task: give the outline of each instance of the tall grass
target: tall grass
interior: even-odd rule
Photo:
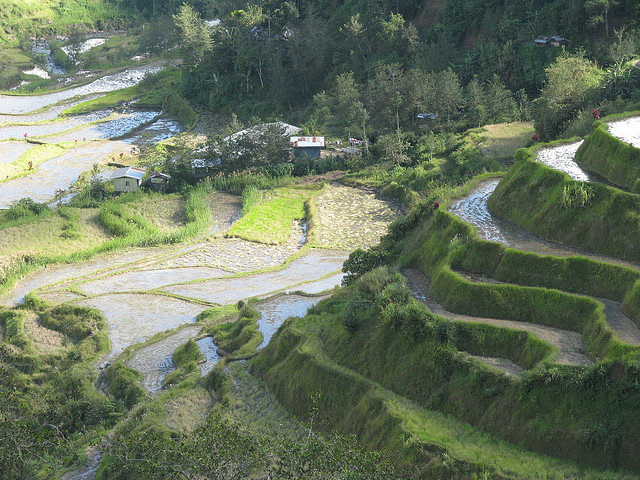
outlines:
[[[263,195],[262,191],[258,189],[255,185],[249,185],[243,189],[242,194],[242,214],[245,215],[250,211],[253,206],[259,203],[263,199]]]

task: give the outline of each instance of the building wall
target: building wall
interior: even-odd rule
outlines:
[[[295,159],[301,159],[306,157],[309,158],[321,158],[321,147],[294,147],[294,155]]]
[[[139,186],[137,180],[132,178],[118,178],[114,180],[114,190],[117,192],[122,192],[137,191]]]

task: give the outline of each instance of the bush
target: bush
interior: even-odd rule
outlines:
[[[139,385],[142,375],[137,371],[125,366],[122,362],[117,362],[109,367],[106,371],[106,379],[110,392],[115,398],[123,403],[127,408],[131,408],[145,397],[145,390]]]
[[[4,214],[7,219],[12,220],[16,220],[22,218],[39,215],[46,211],[50,210],[46,204],[36,202],[30,198],[22,198],[13,204]]]
[[[76,342],[78,342],[90,336],[94,335],[107,328],[107,322],[99,311],[91,308],[66,304],[62,304],[43,313],[40,317],[40,322],[46,327],[61,332]]]
[[[382,265],[389,253],[379,245],[364,250],[359,248],[350,253],[349,258],[343,263],[342,271],[346,274],[342,281],[342,286],[351,285],[359,278],[364,274]]]
[[[193,363],[197,363],[201,356],[200,349],[198,345],[194,339],[190,339],[190,340],[176,349],[172,355],[173,364],[177,367],[182,367],[188,364]]]

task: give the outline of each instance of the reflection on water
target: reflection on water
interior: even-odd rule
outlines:
[[[141,81],[146,74],[158,72],[162,67],[157,65],[146,65],[139,67],[133,68],[114,74],[105,76],[85,85],[49,94],[26,96],[18,96],[0,95],[0,113],[11,114],[24,113],[40,109],[49,105],[72,98],[78,95],[85,95],[95,93],[104,93],[123,88],[129,87],[135,85]]]
[[[140,131],[135,133],[127,139],[129,142],[141,145],[150,145],[155,144],[172,137],[184,131],[184,127],[177,121],[169,118],[159,118]]]
[[[609,122],[608,127],[609,132],[614,136],[619,138],[635,147],[640,148],[640,117],[634,117],[610,123]]]
[[[162,289],[182,296],[223,304],[229,304],[252,297],[270,294],[281,289],[291,288],[305,280],[311,280],[325,276],[340,269],[347,256],[347,252],[312,249],[304,256],[294,260],[282,270],[234,278],[214,279],[201,282],[175,285]],[[304,290],[304,286],[294,288]]]
[[[163,296],[140,294],[110,294],[78,301],[79,305],[88,306],[99,309],[103,313],[109,324],[109,334],[111,341],[111,357],[115,356],[131,345],[145,341],[155,334],[176,328],[182,325],[195,322],[196,315],[204,310],[203,306]]]
[[[543,149],[538,152],[536,160],[550,167],[568,174],[573,179],[579,181],[590,181],[589,176],[580,167],[575,161],[575,155],[583,140],[570,144],[557,146],[557,147]]]
[[[541,240],[527,231],[498,218],[489,211],[487,201],[499,183],[499,179],[492,179],[480,183],[468,196],[455,201],[448,210],[476,227],[479,237],[488,240],[498,242],[510,247],[527,251],[532,251],[542,254],[565,256],[576,255],[576,250],[557,244]]]
[[[72,57],[76,55],[85,53],[94,47],[104,44],[107,40],[104,38],[91,38],[84,41],[77,45],[66,45],[60,48],[68,55]]]
[[[325,297],[309,297],[298,295],[283,295],[259,303],[255,307],[262,315],[258,322],[259,330],[263,335],[264,339],[258,348],[261,348],[267,345],[275,333],[287,318],[294,317],[301,317],[305,316],[309,308],[317,303]]]
[[[61,75],[65,73],[65,71],[62,67],[55,63],[52,56],[50,47],[48,41],[44,40],[40,40],[35,42],[32,48],[32,52],[36,55],[42,56],[45,61],[45,66],[46,70],[52,74],[57,75]]]
[[[141,384],[147,391],[152,392],[159,391],[167,374],[172,371],[175,367],[172,360],[172,354],[176,349],[198,334],[201,328],[197,326],[183,328],[174,334],[141,348],[126,363],[129,367],[139,371],[144,376]]]
[[[206,337],[197,341],[200,351],[205,357],[205,362],[200,365],[202,377],[208,373],[214,368],[218,361],[219,361],[220,357],[217,353],[217,347],[213,341],[213,337]]]

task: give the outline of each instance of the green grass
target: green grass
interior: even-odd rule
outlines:
[[[45,37],[55,34],[61,34],[68,33],[71,26],[78,26],[82,29],[94,29],[98,24],[107,26],[112,23],[128,24],[132,16],[132,12],[112,2],[104,0],[87,1],[79,0],[1,0],[0,7],[3,30],[0,34],[0,39],[9,42],[16,42],[6,33],[18,31],[24,35],[35,34]]]
[[[292,225],[295,220],[301,220],[305,218],[305,211],[304,202],[317,192],[304,189],[285,188],[273,190],[273,197],[255,206],[244,216],[234,224],[226,235],[230,237],[236,237],[251,241],[269,244],[283,244],[289,240],[292,229]]]
[[[126,204],[111,203],[106,209],[105,215],[113,228],[124,235],[115,237],[99,224],[96,209],[67,209],[79,215],[78,220],[73,222],[77,237],[67,238],[69,219],[62,216],[49,213],[36,217],[10,223],[8,227],[0,228],[0,250],[0,274],[3,281],[0,285],[0,292],[9,289],[17,279],[42,266],[58,263],[69,263],[88,259],[100,253],[118,250],[133,246],[147,246],[172,244],[182,242],[196,235],[203,233],[213,225],[213,219],[209,203],[210,188],[205,182],[185,193],[184,210],[185,224],[177,228],[164,229],[150,223],[135,212],[135,208],[128,212]],[[139,206],[145,195],[137,194],[130,197]],[[126,201],[127,196],[122,196],[120,202]],[[156,194],[150,194],[150,199],[156,198]]]
[[[590,431],[605,412],[614,416],[626,447],[634,445],[637,402],[632,400],[619,403],[618,389],[630,388],[634,381],[634,365],[605,364],[588,369],[576,367],[540,365],[519,380],[510,379],[456,351],[462,346],[478,351],[472,353],[509,357],[502,348],[510,348],[503,329],[454,324],[424,312],[402,318],[389,312],[391,298],[379,274],[374,271],[361,279],[357,285],[314,307],[306,318],[287,322],[256,360],[255,367],[284,405],[298,415],[305,416],[314,392],[322,391],[319,416],[327,428],[356,433],[370,448],[385,445],[399,450],[406,462],[418,450],[434,453],[441,458],[444,450],[452,461],[467,463],[496,475],[515,474],[515,478],[639,478],[634,474],[600,472],[529,452],[480,432],[462,422],[467,422],[531,450],[602,467],[620,465],[636,469],[638,465],[635,457],[622,447],[614,453],[589,439]],[[356,330],[345,328],[345,320],[354,310],[361,320]],[[609,384],[616,368],[622,368],[620,384]],[[398,440],[400,436],[418,441],[418,446]],[[431,410],[457,416],[456,420]],[[618,435],[609,430],[604,435]]]
[[[71,144],[67,142],[59,144],[44,144],[36,145],[19,157],[15,162],[0,164],[0,182],[6,181],[23,176],[27,175],[32,171],[37,169],[39,165],[47,161],[60,156],[66,152],[71,148]],[[29,170],[29,162],[32,162],[33,170]]]
[[[103,96],[83,102],[62,111],[61,115],[71,116],[83,114],[114,107],[139,97],[143,92],[143,90],[139,84],[134,86],[110,92]]]
[[[634,147],[610,134],[605,125],[599,125],[584,141],[576,153],[576,161],[584,168],[601,176],[612,184],[627,188],[640,193],[640,149]]]
[[[533,160],[534,152],[527,150],[519,150],[516,163],[503,178],[489,199],[489,207],[492,212],[544,238],[562,242],[591,252],[607,254],[619,258],[640,262],[640,196],[598,183],[589,183],[590,196],[585,205],[567,205],[564,201],[566,187],[583,184],[570,179],[568,175],[552,169]]]
[[[526,146],[531,140],[531,136],[535,133],[532,122],[514,122],[510,123],[506,123],[483,126],[481,134],[482,139],[479,148],[481,152],[485,157],[492,158],[496,158],[500,160],[511,159],[516,150]]]

